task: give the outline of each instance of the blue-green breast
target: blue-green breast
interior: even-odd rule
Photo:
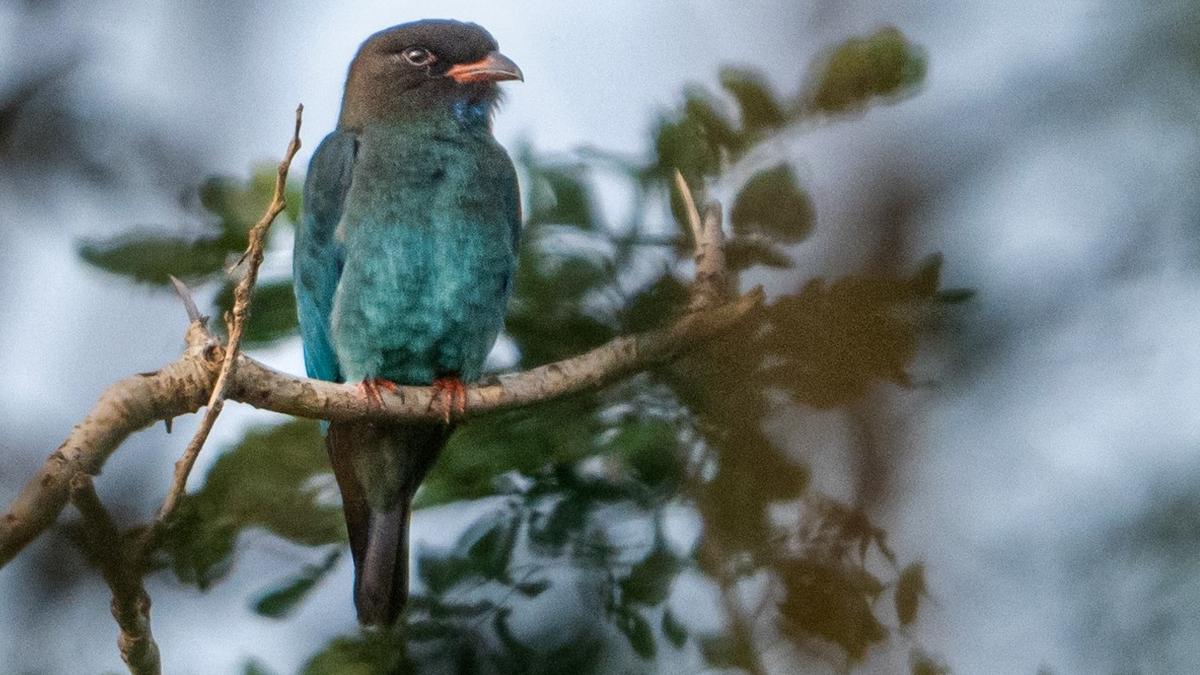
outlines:
[[[467,381],[475,381],[502,325],[515,265],[519,211],[517,179],[510,159],[485,128],[470,130],[452,122],[440,125],[368,126],[359,134],[359,147],[347,203],[336,233],[344,244],[345,260],[331,315],[332,342],[344,377],[348,382],[377,377],[410,384],[427,384],[435,377],[456,375]]]

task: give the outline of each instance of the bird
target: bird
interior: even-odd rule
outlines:
[[[383,29],[363,41],[350,65],[336,128],[323,139],[309,162],[293,253],[293,280],[306,370],[310,378],[356,384],[365,400],[381,406],[381,390],[397,390],[398,385],[432,385],[441,420],[398,424],[355,421],[331,422],[325,428],[327,452],[340,493],[355,571],[354,602],[359,622],[366,626],[391,626],[401,614],[408,597],[408,530],[413,496],[453,431],[452,414],[465,412],[465,384],[479,380],[486,358],[502,328],[515,270],[522,221],[518,179],[511,159],[492,133],[492,118],[500,98],[499,83],[525,77],[488,31],[473,23],[431,18]]]

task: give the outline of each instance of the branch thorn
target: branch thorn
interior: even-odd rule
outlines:
[[[170,279],[174,289],[184,305],[189,321],[194,323],[198,322],[203,325],[207,323],[209,317],[205,316],[200,313],[194,300],[190,289],[185,283],[171,274]]]

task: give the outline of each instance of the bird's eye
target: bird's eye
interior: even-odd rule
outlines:
[[[436,61],[436,57],[427,49],[419,47],[412,47],[403,51],[402,55],[405,60],[412,65],[417,66],[426,66],[430,65]]]

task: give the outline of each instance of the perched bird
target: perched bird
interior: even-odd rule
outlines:
[[[311,159],[304,190],[304,211],[295,242],[293,272],[307,375],[327,381],[357,383],[366,399],[380,404],[380,390],[401,385],[433,385],[446,421],[414,424],[329,423],[326,446],[340,491],[356,573],[354,599],[360,622],[369,626],[394,624],[407,599],[408,529],[412,496],[449,437],[451,411],[465,407],[464,384],[476,380],[502,325],[514,273],[520,226],[520,199],[512,160],[492,136],[491,117],[499,97],[498,81],[524,79],[518,67],[499,51],[495,39],[478,25],[447,20],[425,20],[392,27],[372,35],[362,44],[350,66],[337,128],[324,139]]]

